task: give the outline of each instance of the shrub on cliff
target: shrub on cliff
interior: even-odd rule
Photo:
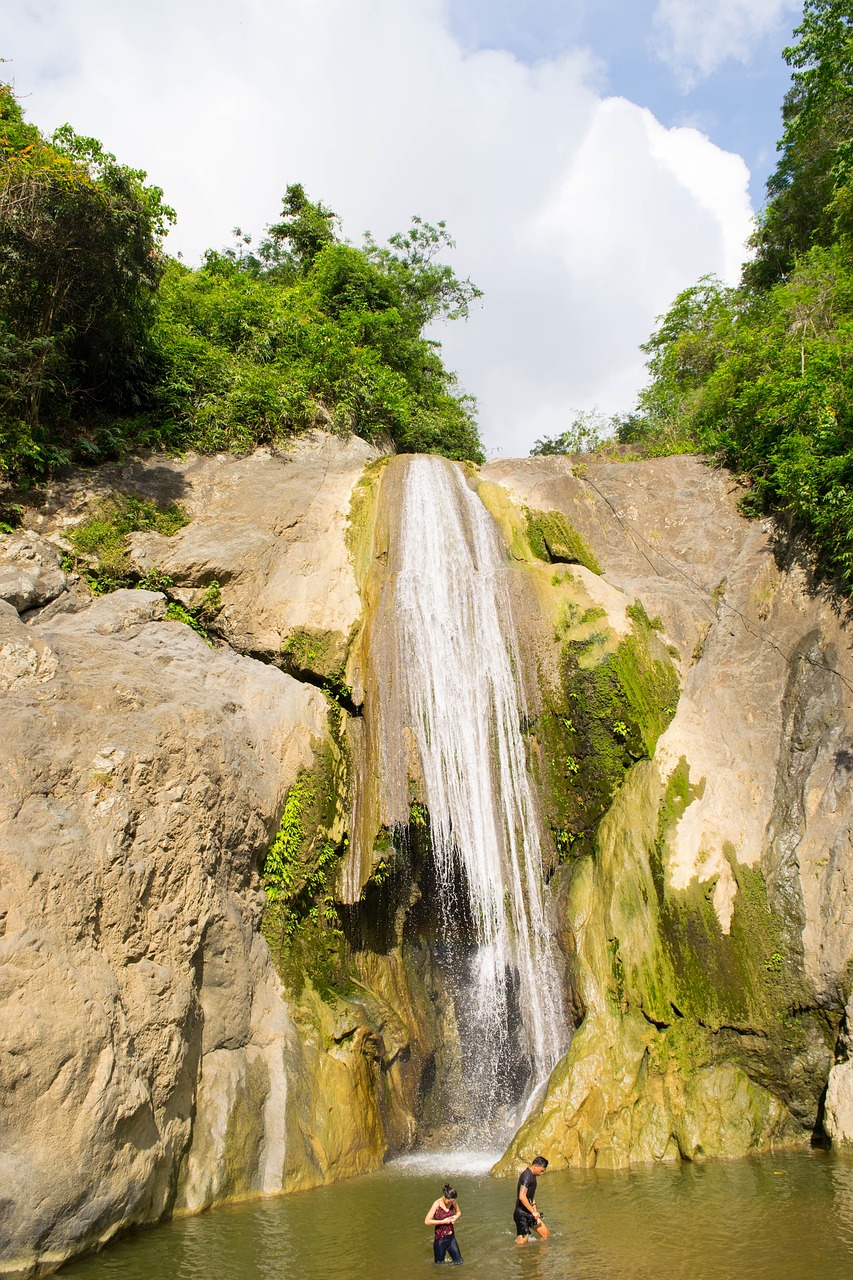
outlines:
[[[428,451],[481,461],[483,456],[469,398],[460,393],[454,376],[445,369],[436,342],[423,336],[429,322],[464,316],[479,291],[436,260],[437,253],[453,244],[445,230],[413,218],[412,229],[381,248],[369,238],[361,249],[337,239],[334,215],[295,186],[287,188],[282,221],[269,229],[256,254],[249,249],[250,239],[240,233],[237,248],[224,253],[209,251],[198,271],[170,262],[160,293],[156,337],[165,366],[158,401],[182,439],[204,449],[249,448],[259,443],[279,441],[317,422],[335,431],[354,432],[368,439],[390,439],[400,451]]]

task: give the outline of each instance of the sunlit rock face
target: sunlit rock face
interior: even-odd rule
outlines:
[[[357,1011],[337,1053],[338,1124],[325,1136],[316,1117],[329,1115],[329,1087],[307,1097],[303,1084],[332,1042],[286,1000],[259,927],[266,900],[258,879],[290,786],[329,746],[329,702],[315,685],[234,650],[279,658],[283,640],[300,627],[313,628],[342,649],[360,606],[344,533],[351,492],[373,450],[321,437],[307,439],[285,460],[264,453],[242,460],[155,459],[73,475],[28,515],[39,528],[0,538],[0,684],[3,700],[0,784],[2,962],[3,968],[0,1267],[7,1274],[41,1272],[129,1227],[234,1197],[272,1192],[376,1167],[387,1151],[376,1065],[383,1055]],[[160,592],[124,590],[93,600],[76,575],[60,569],[63,538],[91,501],[116,490],[186,507],[196,539],[189,550],[171,546],[170,575],[188,605],[220,574],[228,644],[210,645],[186,625],[165,619],[167,603]]]
[[[506,1169],[527,1150],[546,1146],[558,1163],[589,1165],[743,1152],[809,1138],[821,1122],[823,1091],[837,1051],[846,1057],[846,1040],[837,1041],[853,947],[851,792],[851,659],[843,609],[826,589],[815,587],[789,547],[774,542],[772,526],[740,518],[732,477],[685,457],[640,462],[545,459],[490,464],[483,477],[500,484],[518,507],[563,512],[595,552],[607,583],[639,601],[675,662],[681,687],[674,713],[649,754],[629,767],[586,857],[570,858],[561,872],[567,925],[574,937],[576,1002],[583,1017],[569,1053],[500,1167]],[[834,1068],[827,1105],[829,1131],[847,1132],[843,1067]],[[578,684],[576,662],[562,692]]]
[[[402,652],[383,608],[400,605],[389,585],[407,460],[385,463],[364,442],[313,435],[282,457],[150,459],[78,474],[51,489],[24,532],[0,537],[0,687],[4,710],[0,768],[3,1142],[0,1146],[0,1270],[35,1275],[133,1225],[242,1196],[296,1189],[367,1171],[414,1143],[457,1143],[463,1011],[442,967],[435,854],[420,748],[410,725],[401,736],[402,770],[380,770],[382,683]],[[850,655],[843,611],[790,554],[778,559],[771,526],[742,519],[732,478],[689,457],[629,462],[540,458],[469,468],[440,462],[493,537],[515,630],[512,699],[565,989],[558,1015],[574,1024],[573,1040],[510,1146],[500,1171],[540,1149],[556,1164],[621,1167],[636,1161],[729,1156],[809,1139],[821,1120],[835,1142],[853,1139],[847,1003],[853,944]],[[305,776],[328,788],[329,811],[304,838],[307,877],[330,842],[341,855],[342,875],[327,889],[338,914],[336,984],[324,984],[279,954],[259,876],[293,787]],[[184,506],[191,522],[172,537],[132,535],[135,572],[167,572],[173,596],[191,608],[216,578],[223,594],[215,647],[167,614],[162,592],[127,589],[93,601],[62,557],[62,540],[90,499],[117,489]],[[506,919],[522,919],[509,893]]]
[[[186,625],[164,621],[165,601],[158,592],[118,591],[81,610],[28,627],[4,604],[0,648],[5,678],[2,756],[3,938],[3,1259],[6,1267],[48,1266],[133,1224],[154,1221],[173,1206],[177,1184],[186,1203],[198,1208],[222,1196],[281,1188],[283,1177],[284,1046],[289,1021],[258,925],[262,904],[256,869],[287,782],[312,758],[314,738],[326,729],[322,696],[279,671],[224,650],[214,651]],[[225,1162],[230,1130],[243,1123],[238,1157]],[[201,1176],[197,1146],[212,1156]]]

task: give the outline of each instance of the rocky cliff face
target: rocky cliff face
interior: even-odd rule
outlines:
[[[445,992],[427,945],[431,926],[419,884],[430,856],[424,828],[388,831],[367,771],[376,709],[371,664],[381,660],[380,594],[395,485],[369,445],[314,435],[283,457],[157,459],[75,475],[56,486],[0,549],[0,675],[4,709],[0,772],[0,952],[2,956],[0,1271],[36,1275],[131,1226],[241,1196],[306,1186],[371,1169],[437,1123],[435,1082],[458,1072]],[[779,561],[771,527],[740,518],[732,479],[689,458],[625,462],[547,458],[494,463],[470,477],[505,536],[524,659],[527,746],[548,826],[575,1039],[499,1168],[542,1147],[556,1164],[601,1165],[737,1153],[808,1139],[823,1124],[838,1142],[853,1140],[850,980],[853,941],[851,799],[853,666],[843,610],[793,562]],[[184,507],[190,522],[174,536],[132,534],[131,572],[166,575],[168,597],[192,609],[215,579],[223,596],[210,642],[167,614],[164,591],[124,590],[94,600],[64,556],[64,538],[96,498],[117,490]],[[362,795],[364,830],[353,832],[353,800]]]
[[[4,710],[0,773],[0,924],[3,971],[0,1264],[6,1274],[37,1274],[131,1226],[234,1197],[303,1186],[375,1167],[393,1141],[405,1146],[409,1114],[395,1101],[393,1060],[408,1046],[409,1033],[387,1008],[339,1002],[333,1008],[307,986],[289,1003],[259,927],[267,899],[258,880],[291,787],[332,752],[329,698],[317,687],[342,656],[361,606],[345,537],[352,490],[375,452],[359,441],[306,439],[286,458],[158,460],[74,475],[29,514],[34,528],[4,538],[0,573],[0,673]],[[136,534],[133,551],[140,572],[155,565],[174,581],[172,595],[190,606],[215,576],[222,584],[223,605],[213,646],[183,623],[167,620],[163,593],[125,589],[95,600],[63,561],[62,541],[93,501],[114,490],[183,505],[191,521],[176,539]],[[288,674],[288,638],[319,637],[322,664]]]
[[[552,460],[492,464],[483,477],[500,484],[520,508],[562,514],[595,554],[608,586],[624,593],[622,607],[599,594],[602,632],[621,626],[626,602],[637,624],[637,601],[674,662],[681,688],[677,703],[622,778],[591,844],[582,847],[582,831],[568,823],[569,855],[562,872],[566,920],[576,948],[574,987],[580,1025],[567,1058],[554,1073],[548,1092],[518,1134],[501,1168],[532,1148],[547,1147],[558,1163],[620,1166],[635,1160],[738,1154],[783,1142],[806,1141],[822,1126],[825,1083],[848,1069],[833,1066],[853,947],[845,879],[851,864],[851,663],[843,610],[795,564],[780,565],[770,526],[744,520],[736,512],[738,492],[730,477],[684,457],[638,463]],[[563,707],[581,706],[589,685],[582,668],[603,671],[608,663],[588,647],[583,655],[569,638],[561,654]],[[827,1125],[840,1139],[845,1133],[842,1078],[829,1091],[843,1099]],[[620,718],[630,733],[630,697]]]

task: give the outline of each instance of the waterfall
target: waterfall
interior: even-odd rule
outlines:
[[[526,766],[519,681],[521,668],[507,582],[507,560],[495,523],[456,465],[437,457],[417,456],[408,461],[404,482],[394,585],[394,623],[400,707],[419,760],[429,813],[443,947],[456,977],[454,999],[469,1113],[487,1119],[516,1086],[516,1102],[543,1082],[567,1045],[557,965],[548,917],[538,818]],[[464,948],[457,940],[465,930],[475,943]]]

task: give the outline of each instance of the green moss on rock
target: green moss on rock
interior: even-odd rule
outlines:
[[[263,865],[263,882],[268,902],[262,926],[282,981],[298,996],[307,977],[324,998],[349,989],[345,942],[333,893],[347,839],[337,844],[328,837],[335,824],[334,762],[330,751],[314,772],[302,771],[288,791],[279,827]]]
[[[524,513],[527,524],[527,538],[533,554],[539,559],[551,563],[559,562],[581,564],[595,574],[602,574],[602,569],[592,549],[563,513],[557,511],[537,512],[524,507]]]
[[[657,837],[648,855],[657,899],[659,927],[670,977],[664,1005],[659,992],[637,991],[640,1002],[652,1007],[652,1015],[670,1021],[674,1009],[679,1015],[694,1017],[714,1031],[722,1026],[759,1028],[775,1036],[782,1012],[792,1000],[795,960],[788,952],[780,924],[769,909],[762,871],[739,863],[734,849],[725,850],[737,889],[730,929],[724,933],[713,902],[718,877],[703,881],[695,879],[682,889],[674,889],[666,881],[668,839],[690,803],[701,796],[704,784],[691,784],[687,762],[683,758],[669,778],[660,805]]]
[[[679,694],[678,680],[671,661],[649,626],[634,624],[631,634],[613,647],[612,634],[599,623],[600,609],[577,610],[563,639],[560,685],[548,695],[547,707],[533,728],[541,749],[540,758],[558,850],[564,855],[592,852],[595,829],[627,771],[637,760],[650,758],[659,737],[674,716]]]
[[[345,535],[347,545],[358,583],[362,582],[370,562],[377,503],[383,472],[390,458],[386,455],[367,464],[352,493]]]

